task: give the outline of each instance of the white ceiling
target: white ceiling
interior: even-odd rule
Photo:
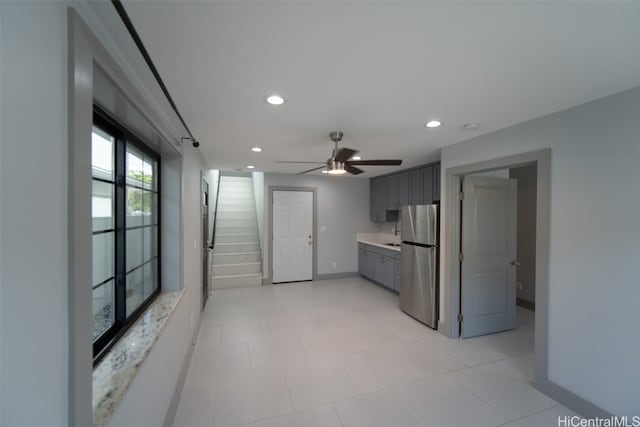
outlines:
[[[343,145],[359,150],[365,159],[400,158],[405,162],[399,167],[363,167],[365,178],[439,159],[440,147],[640,85],[640,2],[390,2],[264,1],[256,2],[126,1],[125,7],[190,129],[201,143],[201,149],[211,168],[230,170],[252,164],[261,171],[293,173],[308,169],[308,165],[282,165],[273,160],[325,161],[331,149],[328,133],[333,130],[345,131]],[[288,101],[278,108],[265,103],[265,95],[279,93]],[[442,119],[444,126],[431,130],[422,125],[430,118]],[[460,130],[463,123],[481,122],[479,131]],[[259,155],[249,151],[255,144],[265,149]]]

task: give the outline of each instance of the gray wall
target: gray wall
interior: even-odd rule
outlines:
[[[2,91],[0,98],[0,254],[0,375],[0,426],[67,426],[68,343],[67,330],[67,154],[67,59],[66,8],[63,3],[53,2],[43,4],[24,2],[9,3],[2,1],[0,5],[0,84]]]
[[[619,415],[637,415],[640,381],[637,358],[640,353],[640,340],[636,339],[640,321],[637,261],[640,257],[640,170],[637,166],[640,155],[640,87],[625,92],[443,148],[442,153],[442,195],[449,194],[444,177],[448,168],[551,147],[551,174],[548,330],[548,374],[549,380],[612,413]],[[442,226],[444,231],[448,214],[445,210],[442,216]],[[443,247],[440,253],[448,253],[449,248]]]
[[[268,276],[270,262],[269,245],[271,223],[268,223],[269,197],[268,186],[317,187],[317,227],[316,233],[317,245],[317,274],[327,274],[353,272],[358,272],[358,248],[356,240],[356,232],[378,232],[378,226],[369,221],[369,180],[343,177],[316,176],[312,175],[304,176],[264,173],[265,207],[264,224],[263,267],[264,277]],[[326,231],[320,231],[322,226],[326,227]],[[331,266],[334,261],[337,267]]]
[[[509,177],[518,180],[517,189],[517,257],[520,264],[517,269],[517,280],[522,286],[522,290],[517,290],[517,297],[523,300],[531,302],[535,302],[535,285],[536,281],[535,274],[536,250],[536,209],[537,173],[535,164],[517,168],[513,168],[509,170]]]
[[[0,2],[0,159],[0,419],[1,426],[69,426],[70,358],[69,314],[73,308],[68,304],[69,284],[68,232],[68,169],[69,165],[68,90],[67,2],[46,2]],[[172,220],[163,230],[172,242],[173,253],[163,252],[163,275],[169,285],[189,288],[114,414],[112,425],[158,426],[163,424],[199,319],[201,294],[200,244],[201,238],[199,214],[200,176],[203,160],[198,151],[188,146],[183,159],[168,159],[163,170],[163,183],[168,184],[162,202]],[[121,26],[111,4],[72,3],[76,7],[104,8],[110,15],[94,15],[100,22],[90,27],[101,33],[122,37],[130,43],[121,57],[140,57],[126,32],[107,29],[107,18]],[[145,88],[139,82],[154,83],[146,74],[135,74],[136,86],[149,97],[159,92],[157,88]],[[77,367],[85,377],[91,377],[91,365]],[[83,402],[89,401],[90,390],[83,390]],[[171,124],[161,123],[163,129],[173,129]],[[167,102],[157,98],[155,107]],[[110,42],[110,53],[118,46]],[[129,73],[140,68],[125,67]],[[90,349],[90,341],[81,341]]]

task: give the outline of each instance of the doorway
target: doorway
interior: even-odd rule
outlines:
[[[315,189],[302,188],[270,187],[270,207],[271,246],[270,250],[271,258],[270,268],[271,284],[314,280],[316,267],[316,240],[315,236],[316,208],[316,194]]]
[[[516,308],[517,230],[517,181],[506,177],[470,175],[462,177],[461,200],[461,218],[460,231],[461,237],[460,266],[460,337],[466,338],[516,329]]]
[[[443,273],[441,308],[442,315],[439,330],[450,338],[457,338],[460,332],[461,294],[460,290],[461,274],[459,259],[461,251],[461,232],[460,227],[462,212],[459,195],[464,176],[483,172],[524,167],[530,165],[535,165],[537,173],[535,180],[536,185],[535,228],[535,313],[533,338],[534,382],[539,389],[547,383],[548,300],[549,236],[550,168],[550,150],[546,149],[487,161],[445,168],[445,189],[446,193],[443,219],[444,223],[442,244],[445,255],[441,268]]]

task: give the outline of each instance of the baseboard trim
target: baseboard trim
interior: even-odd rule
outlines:
[[[331,280],[356,277],[360,276],[358,272],[345,272],[343,273],[337,273],[321,274],[317,274],[314,280]]]
[[[607,411],[561,386],[551,381],[544,379],[544,380],[534,382],[534,387],[543,393],[585,418],[610,418],[614,415]]]
[[[516,298],[516,303],[517,305],[530,310],[533,311],[535,311],[535,303],[530,301],[518,298]]]
[[[188,352],[185,358],[176,387],[163,424],[163,427],[172,427],[174,422],[179,402],[186,378],[188,370],[201,325],[202,317],[203,317],[201,312],[189,346]]]

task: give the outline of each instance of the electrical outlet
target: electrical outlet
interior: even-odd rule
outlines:
[[[519,282],[518,280],[517,285],[517,290],[519,291],[523,291],[523,286],[522,282]]]

